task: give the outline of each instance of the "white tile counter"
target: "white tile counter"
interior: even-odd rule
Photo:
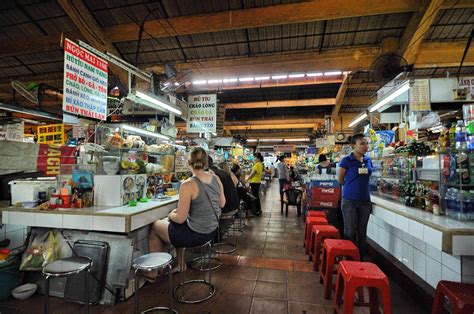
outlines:
[[[111,207],[97,206],[79,209],[74,208],[70,209],[61,209],[50,211],[41,211],[37,209],[29,209],[13,207],[0,208],[2,214],[1,219],[2,224],[21,225],[33,227],[44,227],[66,229],[72,229],[109,232],[128,233],[167,216],[169,212],[176,208],[179,196],[177,195],[165,200],[150,200],[145,203],[140,203],[136,206],[129,206]]]
[[[372,194],[371,198],[373,205],[373,210],[369,222],[367,233],[369,238],[375,242],[434,288],[439,280],[449,280],[461,282],[474,282],[474,222],[462,222],[443,216],[437,216],[421,210],[409,207],[397,202]]]

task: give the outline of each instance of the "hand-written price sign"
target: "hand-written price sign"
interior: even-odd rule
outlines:
[[[216,132],[216,125],[217,99],[215,93],[210,95],[190,95],[188,98],[188,110],[187,129],[187,133],[215,132]]]
[[[38,126],[38,143],[49,144],[64,145],[65,139],[64,125],[62,124],[56,124],[52,125]]]
[[[108,63],[86,51],[70,40],[65,39],[64,46],[65,53],[64,66],[64,84],[63,111],[73,114],[102,120],[106,120],[107,109]]]

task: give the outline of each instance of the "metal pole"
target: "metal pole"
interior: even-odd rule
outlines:
[[[172,306],[172,271],[172,266],[170,263],[168,266],[169,269],[168,273],[169,271],[168,291],[169,296],[168,297],[169,301],[169,305],[170,313],[173,313]]]
[[[137,314],[139,313],[139,305],[138,288],[138,280],[137,276],[138,268],[134,270],[134,276],[135,294],[135,309],[134,313]]]
[[[48,314],[49,312],[49,277],[50,276],[46,275],[45,280],[45,295],[44,310],[45,314]]]
[[[90,311],[89,304],[89,279],[90,271],[90,267],[89,265],[86,269],[85,273],[84,271],[85,277],[85,290],[86,288],[85,295],[85,303],[86,313],[89,314],[89,309]]]

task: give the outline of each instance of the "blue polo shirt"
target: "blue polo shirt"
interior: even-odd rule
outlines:
[[[372,163],[370,158],[366,156],[363,157],[363,163],[362,163],[354,157],[353,153],[343,158],[339,163],[339,167],[346,169],[344,180],[343,191],[343,199],[352,200],[366,201],[370,201],[369,179],[373,169]],[[363,167],[368,168],[368,174],[359,174],[359,168]]]

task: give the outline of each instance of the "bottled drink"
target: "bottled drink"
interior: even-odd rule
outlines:
[[[461,151],[465,151],[467,148],[466,133],[466,129],[462,120],[459,120],[457,123],[455,137],[455,144],[456,150]]]
[[[456,143],[455,138],[456,140],[456,126],[453,122],[451,125],[451,128],[449,130],[449,137],[450,149],[453,151],[455,151]]]

